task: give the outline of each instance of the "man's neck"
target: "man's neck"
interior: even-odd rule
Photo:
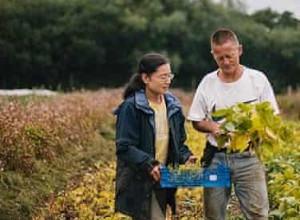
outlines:
[[[229,73],[224,72],[221,70],[218,71],[218,75],[221,80],[227,83],[231,83],[236,81],[241,78],[241,77],[243,73],[243,67],[241,64],[236,70],[235,72]]]

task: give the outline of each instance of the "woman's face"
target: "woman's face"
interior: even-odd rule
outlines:
[[[152,95],[159,95],[163,94],[168,91],[172,78],[173,80],[174,75],[172,74],[170,64],[164,64],[160,66],[159,66],[155,72],[152,75],[148,76],[145,74],[142,75],[142,78],[146,86],[146,92],[150,93]]]

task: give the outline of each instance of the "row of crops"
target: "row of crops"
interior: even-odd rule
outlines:
[[[68,94],[61,94],[51,98],[24,97],[0,98],[1,109],[0,120],[0,170],[0,184],[2,192],[0,199],[0,216],[7,216],[8,210],[17,210],[29,219],[33,218],[37,220],[46,219],[127,219],[114,213],[114,193],[115,169],[114,146],[114,119],[111,113],[112,109],[120,102],[121,90],[103,90],[95,92],[75,92]],[[297,123],[298,119],[293,122],[284,122],[293,132],[293,138],[278,148],[266,148],[263,152],[263,159],[268,171],[268,185],[270,201],[270,216],[274,219],[300,219],[300,180],[299,176],[300,166],[300,127]],[[102,149],[100,159],[84,170],[84,174],[70,179],[68,184],[61,191],[54,188],[42,192],[37,190],[37,181],[44,186],[50,188],[51,172],[58,177],[71,174],[58,172],[66,167],[65,163],[57,163],[58,158],[72,157],[76,154],[92,154],[88,145],[96,145],[97,148]],[[178,200],[177,206],[179,219],[203,218],[202,197],[202,188],[186,189],[179,189],[177,194]],[[205,139],[203,135],[194,131],[188,122],[186,126],[188,137],[187,143],[196,155],[201,156]],[[234,198],[228,207],[228,215],[230,219],[242,219],[237,202]],[[174,91],[182,102],[184,110],[188,109],[192,94],[179,91]],[[284,101],[279,101],[286,114],[297,107],[294,100],[290,101],[292,97],[288,97]],[[48,167],[47,173],[38,172],[42,166]],[[37,178],[26,185],[27,178]],[[36,198],[43,196],[43,202]],[[292,115],[297,116],[297,108]],[[52,171],[54,164],[58,169]],[[29,194],[30,190],[35,194]]]
[[[67,213],[78,219],[128,219],[114,213],[114,187],[115,165],[115,161],[108,161],[104,164],[96,164],[96,170],[93,174],[89,173],[85,175],[80,186],[70,191],[65,191],[58,196],[56,200],[54,200],[49,203],[45,212],[48,217],[66,216]],[[299,174],[300,164],[300,148],[298,144],[300,139],[295,137],[295,140],[280,148],[280,152],[264,151],[264,159],[268,172],[268,185],[271,211],[270,218],[275,219],[296,219],[300,217],[300,178]],[[177,195],[178,200],[177,205],[178,215],[179,219],[202,219],[203,215],[202,192],[202,187],[189,189],[185,188],[179,189]],[[204,143],[204,136],[195,132],[188,123],[187,130],[189,134],[187,143],[200,157]],[[237,201],[233,199],[228,207],[228,215],[230,219],[243,219],[238,206]],[[296,130],[300,129],[300,125],[290,124]],[[113,141],[109,140],[110,143],[113,148]],[[66,206],[68,211],[66,213]]]

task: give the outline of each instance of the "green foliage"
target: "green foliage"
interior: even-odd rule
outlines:
[[[99,129],[102,125],[102,118],[106,114],[110,114],[110,109],[113,101],[117,102],[119,95],[117,91],[111,102],[104,103],[96,100],[106,99],[108,95],[106,91],[91,93],[72,93],[64,95],[62,94],[54,98],[47,101],[40,101],[35,99],[25,102],[16,98],[12,100],[8,99],[2,100],[0,114],[0,147],[1,151],[0,156],[0,168],[4,170],[14,170],[28,173],[33,172],[37,168],[34,160],[44,160],[50,162],[55,158],[66,154],[72,152],[74,153],[83,149],[93,141]],[[112,125],[108,131],[108,137],[113,138]]]
[[[82,176],[88,168],[93,166],[96,162],[104,160],[113,160],[114,154],[113,142],[103,138],[99,133],[102,128],[110,139],[114,138],[111,110],[120,100],[120,90],[109,91],[102,90],[97,92],[93,92],[61,94],[46,100],[25,98],[1,99],[0,120],[0,192],[0,219],[30,219],[39,212],[46,199],[51,199],[52,194],[64,188],[68,182]],[[105,125],[104,124],[103,118],[106,118]]]
[[[213,113],[213,117],[223,118],[225,122],[222,122],[220,127],[221,131],[221,135],[217,139],[218,146],[222,147],[228,142],[228,151],[237,151],[241,152],[250,146],[253,148],[262,160],[262,149],[270,147],[277,153],[281,145],[292,137],[292,131],[283,124],[280,117],[275,114],[269,102],[263,102],[258,104],[249,104],[241,103],[229,108],[219,110]]]
[[[194,87],[204,74],[215,68],[215,64],[210,55],[210,34],[218,27],[228,27],[236,31],[244,48],[243,63],[257,68],[266,72],[274,84],[276,91],[280,91],[285,87],[289,85],[296,87],[299,81],[299,76],[294,72],[299,72],[300,64],[298,59],[299,55],[299,21],[287,12],[279,14],[269,10],[258,12],[250,16],[243,13],[239,8],[240,1],[227,1],[227,4],[217,4],[210,0],[180,1],[182,0],[163,1],[155,0],[151,1],[95,0],[84,1],[80,0],[57,1],[49,0],[38,1],[34,0],[2,0],[0,7],[0,66],[2,70],[0,74],[2,88],[35,87],[43,85],[47,88],[69,90],[82,87],[97,88],[101,86],[120,86],[124,84],[135,70],[136,60],[141,54],[151,51],[155,51],[163,53],[170,57],[177,76],[174,85],[189,89]],[[286,75],[282,81],[282,72]]]
[[[286,28],[288,27],[295,28],[300,25],[300,21],[295,18],[291,12],[287,12],[287,11],[281,14],[269,8],[266,9],[257,11],[252,15],[251,16],[254,20],[265,25],[266,26],[271,29],[278,27],[282,27]]]
[[[84,150],[56,158],[49,163],[42,161],[35,161],[37,168],[32,174],[26,174],[9,171],[2,171],[0,177],[0,188],[1,192],[0,201],[0,219],[18,219],[22,220],[27,219],[32,219],[36,214],[41,212],[41,208],[47,199],[48,202],[51,198],[53,193],[64,189],[68,182],[72,181],[77,182],[79,177],[76,177],[84,174],[88,168],[93,166],[98,160],[111,159],[113,156],[113,151],[106,148],[112,149],[112,145],[105,142],[98,136],[94,143]]]
[[[238,103],[238,105],[228,109],[217,111],[214,116],[225,116],[225,123],[221,126],[224,132],[224,136],[218,141],[222,144],[226,141],[230,141],[229,148],[234,149],[241,150],[248,145],[248,141],[254,146],[256,151],[266,164],[268,171],[268,187],[271,210],[270,217],[276,219],[294,219],[299,218],[300,202],[300,194],[298,193],[300,185],[299,176],[300,166],[299,161],[300,157],[299,152],[299,144],[300,138],[299,125],[295,123],[290,123],[281,121],[280,117],[276,116],[268,103],[263,103],[255,105]],[[284,115],[288,115],[287,111],[292,111],[283,105]],[[279,100],[293,98],[288,96]],[[232,145],[232,140],[234,140]]]
[[[34,125],[27,124],[24,128],[24,136],[25,136],[29,139],[28,144],[33,151],[34,155],[36,159],[41,159],[50,160],[54,158],[55,154],[54,150],[50,147],[48,147],[52,145],[48,142],[51,142],[51,138],[47,134],[43,127],[39,127]]]
[[[266,157],[268,172],[268,185],[270,201],[271,210],[270,216],[276,219],[297,219],[300,217],[299,213],[300,209],[300,175],[299,177],[300,167],[299,140],[300,129],[299,124],[295,122],[288,122],[287,124],[294,132],[294,136],[290,141],[285,143],[282,147],[280,153],[276,154],[269,150],[265,153]]]
[[[277,96],[277,100],[279,104],[281,110],[281,114],[284,119],[293,120],[297,121],[298,120],[300,119],[300,101],[299,90],[297,94],[297,92],[290,93],[287,95],[283,95]]]
[[[101,125],[99,131],[100,129],[100,135],[105,138],[105,139],[114,141],[115,139],[115,125],[114,121],[115,122],[113,118],[109,119],[108,117],[107,120],[104,121]]]
[[[60,187],[48,201],[45,208],[37,211],[35,220],[50,219],[55,219],[80,216],[83,218],[126,219],[126,217],[115,214],[113,209],[115,160],[114,155],[115,146],[112,140],[113,132],[113,118],[105,116],[102,122],[100,136],[93,149],[83,150],[81,159],[75,159],[71,157],[67,160],[59,160],[50,164],[39,161],[38,167],[48,166],[48,169],[32,174],[44,187],[51,185],[52,180],[56,178],[62,178],[73,175],[66,170],[67,166],[74,167],[89,164],[91,168],[87,170],[83,178],[74,178],[69,182],[67,187]],[[294,122],[280,122],[283,126],[293,131],[293,137],[287,141],[282,143],[279,152],[274,151],[273,148],[264,148],[264,162],[268,170],[267,175],[270,206],[270,218],[275,219],[299,219],[299,185],[300,157],[299,153],[300,133],[300,126],[296,119]],[[201,219],[203,215],[202,198],[202,188],[196,188],[190,189],[184,188],[179,188],[177,195],[178,218],[183,219]],[[191,123],[187,123],[187,133],[188,137],[187,144],[197,156],[200,156],[205,145],[205,136],[193,129]],[[101,98],[96,100],[101,102],[104,109],[108,108],[107,103],[115,101],[115,97],[120,94],[120,90],[107,92],[103,91]],[[236,200],[232,199],[228,211],[228,219],[243,219]],[[174,91],[184,105],[184,110],[190,104],[192,97],[191,93],[187,94],[176,90]],[[17,213],[16,206],[11,205],[5,197],[1,207],[5,207],[6,213],[0,210],[0,214]],[[274,117],[269,115],[270,110],[268,104],[262,104],[256,111],[262,112],[266,120],[270,120]],[[16,184],[15,190],[23,185],[25,181],[16,176],[7,182]],[[37,182],[34,182],[33,187],[27,187],[25,191],[34,188],[37,195],[49,192],[45,189],[37,192]],[[251,127],[249,121],[242,117],[244,122],[238,128],[245,129]],[[250,111],[253,106],[244,106],[243,111]],[[1,192],[7,192],[9,188],[2,188]],[[17,219],[16,214],[11,217],[5,219]],[[286,110],[284,114],[290,114]],[[66,181],[59,179],[58,182]],[[48,175],[54,176],[51,179]],[[106,111],[101,113],[106,115]]]

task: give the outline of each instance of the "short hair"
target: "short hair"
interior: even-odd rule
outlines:
[[[214,32],[211,36],[211,47],[214,44],[219,45],[223,44],[229,41],[231,41],[235,43],[239,44],[238,38],[237,37],[235,33],[229,29],[223,28]]]

